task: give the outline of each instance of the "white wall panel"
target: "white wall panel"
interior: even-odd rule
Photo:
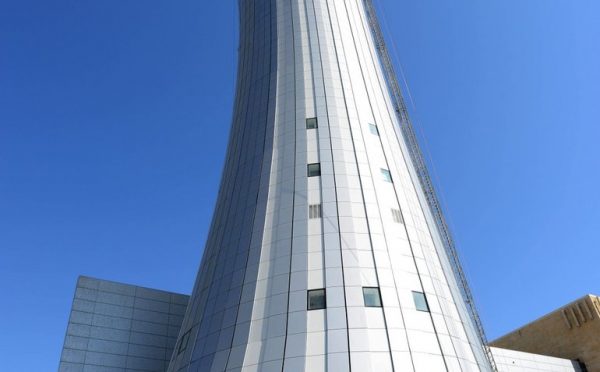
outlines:
[[[579,372],[581,370],[577,362],[565,359],[551,357],[498,348],[491,347],[491,349],[498,367],[499,372],[538,372],[542,371],[553,372]]]

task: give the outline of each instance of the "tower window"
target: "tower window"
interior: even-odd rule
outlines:
[[[314,290],[309,290],[307,298],[308,303],[307,304],[307,310],[318,310],[326,308],[326,296],[325,289],[316,289]]]
[[[363,293],[364,303],[366,307],[382,307],[382,303],[379,288],[375,287],[363,287]]]
[[[311,163],[313,164],[308,164],[307,169],[307,173],[308,177],[313,177],[322,175],[321,174],[321,172],[320,163]]]
[[[374,135],[380,136],[379,135],[379,133],[377,125],[370,123],[369,126],[370,132]]]
[[[309,219],[317,219],[322,217],[322,208],[321,204],[315,204],[313,205],[309,205]]]
[[[383,177],[384,181],[392,183],[392,178],[391,174],[389,170],[381,168],[381,173]]]
[[[415,304],[416,310],[425,312],[429,312],[430,311],[426,297],[425,293],[413,291],[412,293]]]
[[[399,223],[403,224],[404,223],[402,215],[400,210],[398,209],[391,209],[393,220],[395,223]]]
[[[306,121],[306,129],[314,129],[318,128],[318,121],[316,117],[314,118],[307,118]]]

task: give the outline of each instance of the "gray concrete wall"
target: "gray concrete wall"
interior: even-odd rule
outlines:
[[[58,372],[94,372],[165,371],[174,348],[188,301],[189,296],[85,277],[79,277],[77,284]]]

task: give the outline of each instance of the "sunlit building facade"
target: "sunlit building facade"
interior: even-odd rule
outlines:
[[[206,372],[237,371],[378,371],[463,371],[488,371],[492,369],[462,297],[404,141],[386,83],[362,0],[240,0],[240,34],[239,67],[233,120],[219,194],[200,269],[168,371]]]

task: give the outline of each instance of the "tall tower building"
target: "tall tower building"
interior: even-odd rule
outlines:
[[[380,56],[367,5],[361,0],[239,0],[240,16],[239,70],[233,120],[222,180],[211,227],[199,272],[169,367],[170,372],[272,371],[285,372],[489,371],[494,370],[465,297],[460,275],[456,276],[441,231],[407,141]]]

